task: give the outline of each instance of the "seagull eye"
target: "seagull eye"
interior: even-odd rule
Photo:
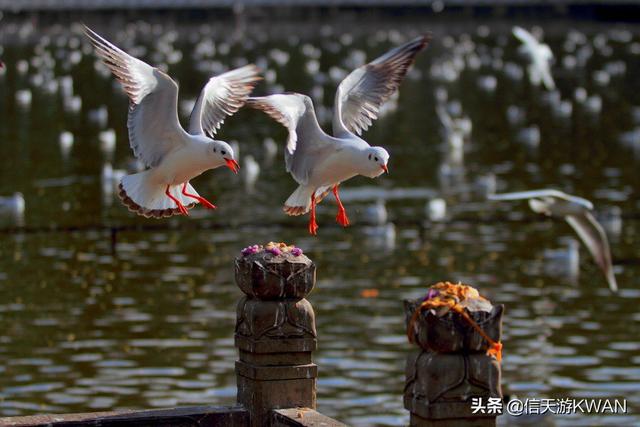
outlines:
[[[373,159],[377,162],[379,160],[378,157],[376,157]]]
[[[221,153],[222,155],[226,155],[226,151],[224,150],[222,150]]]

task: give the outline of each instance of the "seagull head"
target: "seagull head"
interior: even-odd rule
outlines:
[[[224,164],[235,173],[237,173],[240,167],[235,157],[234,152],[232,148],[229,144],[223,141],[214,140],[211,144],[210,154],[214,157],[216,164],[220,165]]]
[[[374,178],[380,175],[384,172],[388,173],[388,166],[389,154],[384,148],[380,147],[372,147],[363,152],[366,157],[366,165],[362,174],[369,177]]]

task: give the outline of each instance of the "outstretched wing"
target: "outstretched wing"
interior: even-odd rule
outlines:
[[[129,55],[85,26],[85,33],[93,44],[97,54],[121,83],[131,102],[127,124],[129,133],[130,145],[136,157],[149,167],[157,166],[165,155],[184,143],[181,137],[184,132],[179,123],[177,112],[177,102],[178,86],[169,76],[140,60]]]
[[[318,124],[312,101],[308,96],[296,93],[279,94],[262,97],[248,98],[247,105],[253,108],[260,109],[287,128],[289,133],[285,153],[286,168],[299,184],[306,184],[313,165],[318,163],[335,150],[339,148],[332,138],[324,133]]]
[[[382,104],[396,91],[418,53],[425,48],[430,40],[430,36],[421,36],[399,47],[393,49],[373,61],[358,68],[349,74],[341,83],[338,88],[335,99],[333,123],[334,136],[342,136],[346,133],[354,133],[359,135],[371,125],[373,120],[377,119],[379,110]]]
[[[547,60],[546,62],[538,64],[540,75],[543,83],[546,89],[550,90],[554,90],[556,86],[553,78],[551,74],[550,64]]]
[[[446,110],[442,105],[436,105],[436,112],[440,121],[443,126],[445,136],[451,134],[454,130],[454,123],[451,117]]]
[[[518,200],[549,197],[557,198],[581,205],[589,210],[593,210],[593,205],[590,201],[580,197],[569,195],[556,189],[541,189],[537,190],[497,194],[488,195],[488,200],[498,201],[507,200]]]
[[[227,72],[209,79],[207,83],[202,90],[191,113],[189,128],[189,134],[205,134],[212,138],[227,117],[233,114],[242,107],[257,82],[261,79],[258,74],[260,70],[255,65],[251,64]]]
[[[517,38],[524,44],[530,48],[537,46],[539,42],[530,32],[518,26],[514,26],[512,30],[513,35]]]
[[[596,263],[604,273],[610,288],[615,293],[618,289],[617,284],[613,270],[609,244],[606,234],[603,228],[588,211],[583,215],[570,215],[566,217],[566,220],[579,236],[593,257]]]

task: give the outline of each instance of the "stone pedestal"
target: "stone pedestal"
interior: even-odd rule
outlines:
[[[290,253],[273,254],[265,251],[236,258],[235,267],[236,283],[246,295],[238,302],[235,338],[235,344],[239,351],[239,359],[236,363],[237,385],[237,402],[247,408],[251,415],[251,427],[268,425],[271,409],[303,407],[315,409],[316,405],[316,389],[317,367],[312,360],[312,353],[317,347],[314,311],[311,305],[304,297],[312,290],[315,283],[315,264],[304,255],[295,256]]]
[[[458,313],[452,310],[441,316],[429,310],[425,310],[414,316],[422,300],[404,302],[408,325],[412,318],[416,321],[409,333],[413,334],[412,340],[419,348],[408,357],[406,368],[406,380],[404,392],[404,405],[411,413],[410,426],[455,426],[466,427],[470,426],[487,427],[496,425],[496,416],[500,414],[502,394],[500,385],[501,371],[499,360],[486,354],[490,344]],[[482,310],[469,310],[468,314],[488,336],[496,342],[500,340],[503,305],[492,307],[487,301]],[[474,414],[474,400],[482,405],[476,405]],[[484,406],[483,410],[478,410],[478,406]]]

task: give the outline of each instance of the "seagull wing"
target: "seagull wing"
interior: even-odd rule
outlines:
[[[287,128],[289,133],[285,153],[286,170],[291,173],[297,182],[304,185],[308,182],[309,173],[313,167],[339,148],[339,144],[329,136],[323,132],[318,123],[311,99],[305,95],[294,93],[288,94],[279,94],[262,97],[248,98],[247,105],[253,108],[260,109]]]
[[[149,167],[157,166],[165,155],[183,144],[185,139],[180,137],[185,134],[179,122],[177,114],[177,102],[178,86],[168,75],[138,59],[129,55],[85,26],[85,33],[93,44],[97,54],[107,66],[122,85],[130,100],[130,106],[127,125],[129,133],[130,145],[134,152],[135,156]]]
[[[503,200],[520,200],[533,198],[548,197],[552,197],[565,198],[568,196],[566,194],[560,191],[552,189],[540,189],[538,190],[533,190],[527,191],[496,194],[489,195],[488,198],[490,200],[494,200],[498,201]]]
[[[581,239],[593,257],[596,263],[604,273],[608,282],[610,289],[616,293],[618,289],[617,284],[613,270],[609,244],[606,234],[603,228],[589,212],[585,212],[584,215],[569,215],[565,219],[578,235]]]
[[[418,53],[425,48],[430,40],[430,36],[421,36],[399,47],[393,49],[371,62],[360,67],[353,71],[341,82],[336,93],[333,122],[333,131],[335,136],[343,136],[349,133],[354,133],[359,135],[371,125],[373,120],[377,119],[379,110],[382,104],[396,91]]]
[[[436,105],[436,112],[444,128],[445,137],[449,135],[454,131],[454,124],[452,119],[446,110],[442,105]]]
[[[546,89],[551,90],[555,89],[555,83],[553,77],[552,77],[549,63],[546,60],[546,62],[538,65],[539,70],[542,81],[546,88]]]
[[[244,105],[246,99],[253,89],[256,83],[261,79],[258,74],[260,70],[254,65],[248,65],[229,71],[218,76],[210,78],[202,90],[191,113],[189,128],[189,133],[194,135],[198,134],[207,135],[212,138],[227,117],[233,114]]]
[[[539,44],[539,41],[528,31],[518,26],[514,26],[512,30],[513,35],[521,41],[525,45],[531,50],[532,49]]]
[[[588,210],[593,210],[593,205],[590,201],[580,197],[569,195],[561,191],[553,189],[540,189],[536,190],[497,194],[488,195],[488,200],[498,201],[507,200],[519,200],[535,198],[541,198],[548,197],[557,198],[581,205]]]

